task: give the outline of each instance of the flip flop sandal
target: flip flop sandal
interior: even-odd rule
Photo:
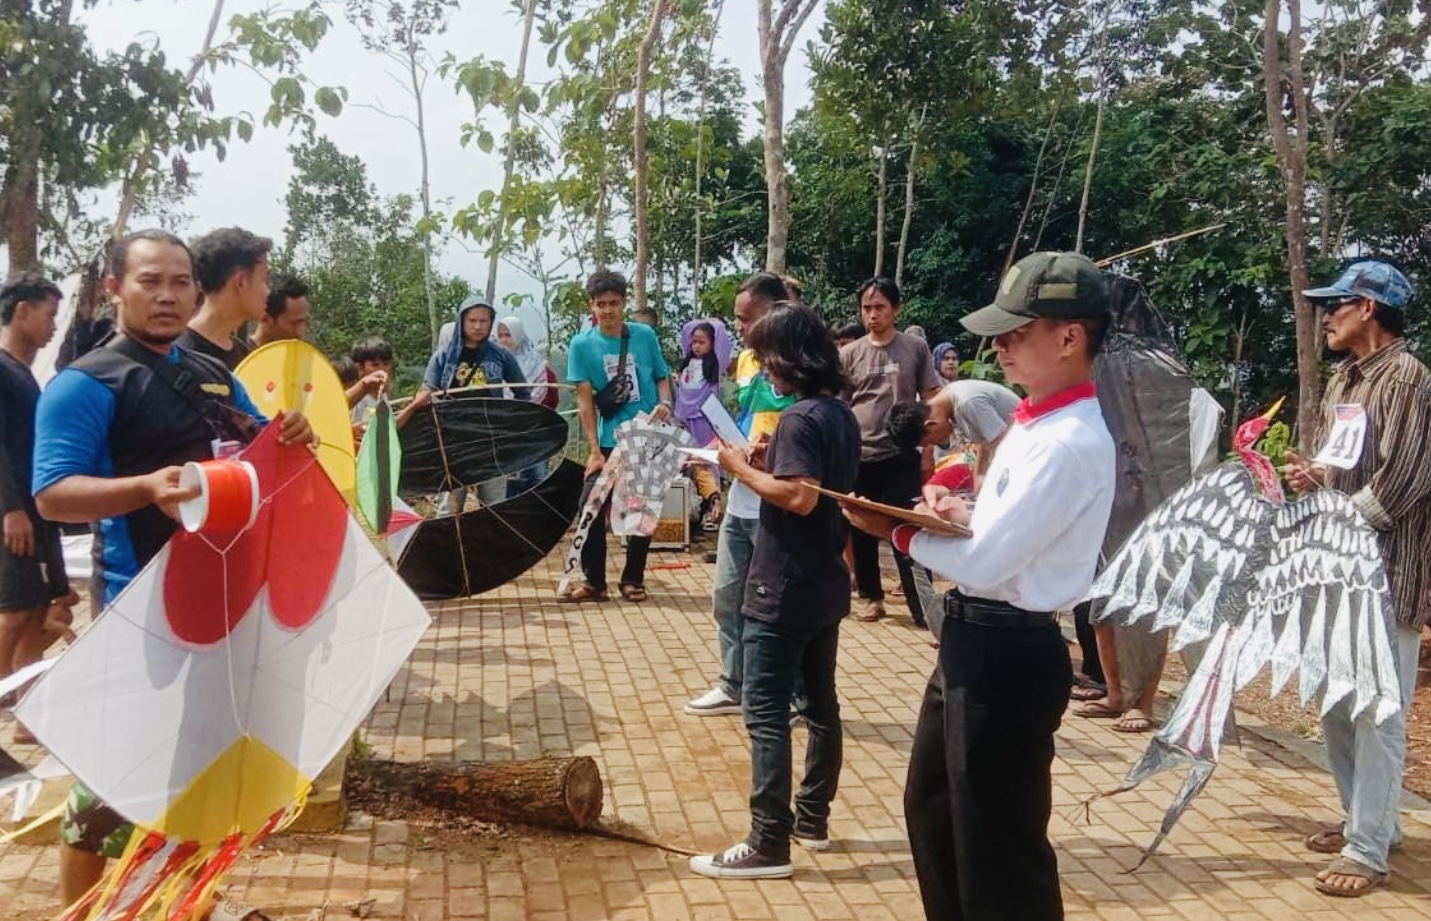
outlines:
[[[1123,733],[1136,734],[1148,732],[1154,728],[1154,723],[1152,719],[1135,710],[1131,710],[1126,713],[1110,727],[1115,731]]]
[[[1097,700],[1086,703],[1080,707],[1073,710],[1074,715],[1082,718],[1093,719],[1107,719],[1114,720],[1123,718],[1124,711],[1112,707],[1102,700]]]
[[[557,596],[557,603],[564,603],[602,602],[607,600],[608,596],[605,589],[598,590],[584,583]]]
[[[1088,702],[1100,700],[1107,696],[1107,687],[1091,685],[1076,685],[1071,689],[1070,698],[1075,701],[1084,702]]]
[[[649,595],[644,586],[639,584],[624,584],[620,586],[620,593],[624,600],[634,603],[641,603],[649,600]]]
[[[1307,849],[1314,852],[1328,854],[1338,854],[1346,846],[1346,839],[1344,835],[1344,825],[1324,828],[1304,839],[1304,844]]]
[[[1330,896],[1354,898],[1363,896],[1387,882],[1390,874],[1377,872],[1355,860],[1339,856],[1327,869],[1333,875],[1348,876],[1368,880],[1367,885],[1356,888],[1336,886],[1318,878],[1314,882],[1314,886],[1318,891]]]

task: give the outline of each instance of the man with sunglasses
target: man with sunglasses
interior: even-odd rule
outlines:
[[[1370,260],[1353,263],[1333,285],[1303,292],[1321,307],[1321,323],[1329,349],[1350,354],[1334,368],[1324,396],[1321,424],[1308,442],[1319,451],[1312,461],[1289,452],[1288,481],[1297,492],[1324,487],[1346,492],[1377,532],[1397,621],[1394,659],[1404,709],[1377,726],[1368,712],[1354,717],[1346,700],[1322,717],[1326,748],[1346,816],[1346,823],[1325,828],[1304,840],[1310,851],[1339,855],[1315,878],[1316,889],[1333,896],[1361,896],[1387,880],[1389,850],[1402,840],[1399,811],[1407,738],[1406,712],[1414,689],[1421,627],[1431,618],[1431,406],[1431,372],[1411,354],[1403,337],[1407,305],[1415,290],[1402,273],[1384,261]]]

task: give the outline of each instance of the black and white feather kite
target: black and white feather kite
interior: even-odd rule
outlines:
[[[1322,714],[1346,700],[1355,715],[1370,710],[1377,724],[1398,712],[1402,705],[1391,645],[1395,625],[1376,533],[1344,493],[1323,489],[1286,503],[1269,461],[1250,447],[1266,428],[1269,415],[1244,424],[1233,441],[1241,458],[1227,462],[1179,489],[1142,522],[1098,577],[1089,593],[1096,620],[1141,626],[1151,632],[1172,631],[1174,651],[1202,643],[1201,658],[1177,702],[1145,752],[1113,793],[1123,792],[1162,771],[1189,764],[1189,773],[1143,859],[1155,852],[1216,766],[1234,695],[1270,663],[1274,696],[1297,674],[1302,703],[1320,696]]]

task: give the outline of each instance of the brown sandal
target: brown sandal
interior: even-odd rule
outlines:
[[[629,583],[620,584],[620,594],[624,599],[633,603],[641,603],[649,600],[649,595],[643,584]]]
[[[606,589],[599,590],[586,583],[581,584],[558,595],[557,599],[558,603],[604,602],[609,598]]]
[[[1346,839],[1344,833],[1344,825],[1324,828],[1304,839],[1304,844],[1307,849],[1317,853],[1330,854],[1338,854],[1346,846]]]
[[[1329,875],[1344,876],[1367,880],[1367,884],[1359,887],[1340,886],[1334,885],[1320,877],[1314,880],[1314,886],[1318,891],[1330,896],[1355,898],[1365,895],[1387,882],[1389,874],[1376,871],[1360,862],[1344,857],[1338,857],[1323,872]]]

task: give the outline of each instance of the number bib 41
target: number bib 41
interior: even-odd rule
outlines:
[[[1363,406],[1355,404],[1336,404],[1334,408],[1334,422],[1325,445],[1314,459],[1314,462],[1342,469],[1351,469],[1357,464],[1363,451],[1369,419]]]

